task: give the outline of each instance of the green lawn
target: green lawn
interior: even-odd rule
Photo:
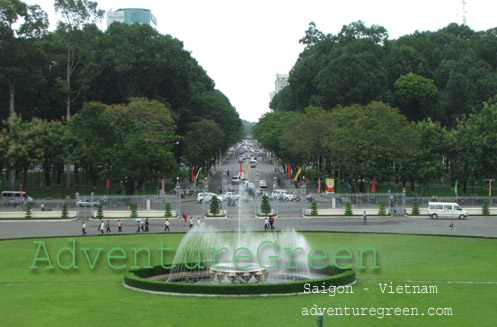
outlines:
[[[78,270],[63,270],[57,267],[52,270],[41,269],[30,270],[38,246],[33,241],[44,241],[53,264],[57,265],[57,250],[71,245],[66,238],[33,239],[0,241],[0,325],[5,326],[230,326],[316,326],[316,317],[301,316],[302,308],[321,307],[418,307],[420,315],[431,307],[452,307],[453,316],[437,317],[420,316],[400,317],[392,316],[381,319],[374,317],[326,317],[326,326],[495,326],[497,322],[495,306],[497,302],[497,239],[342,233],[304,233],[313,246],[321,246],[331,253],[340,247],[347,247],[353,251],[358,248],[372,247],[376,249],[379,269],[357,270],[358,283],[354,287],[354,294],[342,294],[331,298],[328,294],[262,298],[200,298],[151,295],[132,291],[122,287],[124,269],[115,271],[109,268],[106,261],[107,252],[114,247],[123,247],[130,259],[117,262],[131,267],[134,260],[131,248],[150,247],[154,264],[160,264],[159,252],[154,250],[163,242],[165,247],[177,247],[184,234],[161,234],[76,238]],[[437,285],[439,294],[381,294],[377,283],[391,280],[403,285],[407,281],[420,281],[422,285]],[[88,253],[92,261],[98,247],[105,248],[94,270],[90,269],[79,248],[89,248]],[[454,282],[495,282],[490,284],[447,283]],[[231,237],[230,233],[219,233],[220,237]],[[173,259],[170,255],[165,257],[167,263]],[[69,264],[66,256],[61,263]],[[145,265],[145,260],[139,260],[140,265]]]

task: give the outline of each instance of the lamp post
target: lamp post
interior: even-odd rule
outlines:
[[[277,189],[277,177],[276,176],[274,177],[273,192]],[[279,208],[278,207],[278,199],[274,199],[274,198],[272,199],[277,201],[275,201],[276,205],[275,215],[278,215]]]
[[[181,211],[181,196],[180,198],[181,189],[179,181],[179,177],[177,177],[176,180],[176,193],[177,197],[176,206],[176,212],[177,212],[179,216],[179,214]]]
[[[303,183],[301,189],[302,198],[301,196],[302,205],[302,215],[305,215],[306,213],[306,189],[305,176],[303,176]]]
[[[222,194],[225,195],[227,191],[227,177],[226,173],[223,173],[222,178]],[[223,209],[227,214],[227,200],[228,199],[224,198],[222,203]]]
[[[203,201],[202,199],[203,206],[203,210],[204,218],[207,214],[206,213],[206,192],[208,192],[208,184],[207,177],[205,177],[204,182]]]
[[[90,195],[90,217],[93,217],[93,203],[94,193],[93,191]]]

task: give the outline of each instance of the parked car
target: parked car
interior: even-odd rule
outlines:
[[[231,184],[234,185],[239,185],[241,183],[241,179],[240,176],[234,176],[231,181]]]
[[[267,188],[267,184],[266,180],[260,180],[258,184],[259,188]]]
[[[231,201],[236,201],[240,199],[240,195],[234,192],[226,192],[223,197],[225,199],[228,201],[233,200]]]
[[[428,202],[428,215],[433,219],[438,219],[438,217],[445,218],[455,218],[464,219],[468,217],[468,211],[464,210],[456,203],[431,202]]]
[[[15,206],[25,204],[32,204],[35,202],[34,199],[29,196],[26,192],[22,192],[22,199],[21,196],[21,192],[19,191],[4,191],[1,193],[2,203],[8,205],[13,205]]]
[[[87,199],[81,199],[77,201],[76,204],[77,207],[89,207],[93,206],[96,207],[100,205],[101,203],[101,201],[91,201]]]
[[[221,202],[223,201],[223,197],[220,195],[214,194],[216,193],[205,192],[205,200],[206,202],[210,202],[211,201],[213,196],[216,196],[219,202]],[[198,203],[202,203],[204,199],[204,193],[202,192],[203,193],[198,193],[197,197],[197,201]]]
[[[295,201],[299,199],[295,196],[296,195],[290,193],[286,190],[280,190],[273,190],[273,192],[271,194],[271,199],[275,200],[290,201]]]

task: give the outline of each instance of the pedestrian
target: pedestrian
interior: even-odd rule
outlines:
[[[144,221],[142,220],[140,220],[140,226],[141,232],[144,232]]]
[[[185,211],[183,215],[184,221],[184,226],[188,225],[187,224],[188,217],[186,212]]]
[[[102,235],[104,234],[104,224],[103,220],[100,220],[100,224],[99,229]]]
[[[82,235],[85,236],[87,234],[86,229],[86,224],[84,221],[82,224]]]
[[[270,216],[269,219],[270,230],[274,230],[275,229],[274,226],[274,217],[272,216]]]
[[[111,233],[110,225],[110,221],[108,219],[105,226],[106,226],[106,232]]]
[[[197,221],[197,225],[200,229],[201,223],[200,219],[198,216]]]
[[[139,220],[136,221],[137,226],[137,230],[136,233],[141,233],[141,221]]]
[[[449,225],[451,231],[455,230],[454,229],[454,224],[452,220],[451,223]]]
[[[268,231],[268,227],[269,221],[268,223],[268,219],[266,216],[264,223],[264,231]]]
[[[102,223],[102,219],[100,219],[97,227],[97,231],[100,231]]]
[[[122,225],[123,225],[121,220],[119,219],[117,223],[118,228],[118,232],[121,233],[122,233]]]
[[[145,232],[149,232],[149,222],[148,218],[146,218],[145,223]]]
[[[192,229],[193,225],[194,225],[193,220],[192,216],[191,218],[190,216],[189,224],[189,228]]]
[[[363,224],[366,225],[367,219],[367,215],[365,210],[363,213]]]
[[[164,232],[169,231],[170,231],[169,224],[169,222],[167,218],[165,222],[165,227]]]

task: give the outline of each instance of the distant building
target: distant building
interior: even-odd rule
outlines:
[[[289,85],[288,78],[289,80],[289,75],[287,74],[276,74],[275,87],[275,91],[271,92],[270,95],[270,100],[271,102],[275,95],[285,87]]]
[[[107,21],[107,28],[114,22],[124,23],[130,25],[137,23],[140,24],[148,24],[157,30],[157,20],[154,16],[149,9],[131,8],[122,8],[115,11],[111,10],[107,11],[106,15]]]

